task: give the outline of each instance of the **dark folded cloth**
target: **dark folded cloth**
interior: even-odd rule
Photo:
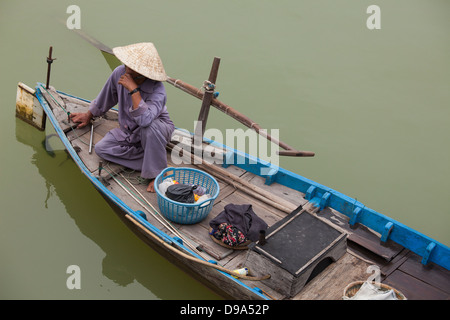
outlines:
[[[214,229],[218,229],[219,225],[223,223],[227,223],[239,229],[246,237],[252,241],[257,241],[259,237],[260,230],[266,230],[268,226],[262,219],[255,214],[252,208],[252,205],[248,204],[239,205],[233,204],[229,204],[225,206],[223,211],[210,221],[210,226]]]
[[[193,203],[195,202],[195,198],[193,190],[195,189],[195,187],[190,185],[182,184],[173,184],[168,187],[165,195],[170,199],[174,201],[185,203]]]

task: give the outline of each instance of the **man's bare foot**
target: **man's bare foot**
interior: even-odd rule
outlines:
[[[153,193],[155,192],[154,185],[154,183],[155,179],[152,179],[149,184],[147,188],[147,191]]]

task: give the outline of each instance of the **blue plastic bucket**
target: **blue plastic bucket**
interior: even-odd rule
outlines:
[[[195,224],[205,219],[212,209],[215,200],[219,194],[220,189],[218,184],[214,177],[202,171],[196,169],[183,167],[173,168],[175,167],[168,167],[161,172],[155,179],[155,190],[157,194],[158,204],[161,214],[168,219],[179,224]],[[167,178],[171,178],[182,184],[194,184],[206,188],[206,193],[210,195],[210,198],[197,203],[183,203],[174,201],[166,197],[159,189],[159,185]]]

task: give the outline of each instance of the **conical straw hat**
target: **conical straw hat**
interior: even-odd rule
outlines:
[[[113,48],[113,52],[118,59],[129,68],[144,76],[153,80],[162,81],[166,81],[167,77],[161,60],[153,43],[138,43],[125,46]]]

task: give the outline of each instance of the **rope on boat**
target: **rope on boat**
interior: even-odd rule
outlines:
[[[70,116],[70,112],[67,111],[56,99],[41,83],[40,85],[51,97],[64,112],[69,116]]]
[[[67,115],[69,117],[71,113],[65,109],[51,93],[41,84],[39,84],[41,88],[45,90],[53,100]],[[71,126],[70,127],[71,129],[75,135],[77,139],[81,142],[86,145],[90,145],[90,144],[83,140],[78,134],[75,129]]]
[[[178,254],[191,261],[202,264],[202,265],[214,268],[236,277],[246,280],[257,281],[265,280],[270,278],[270,275],[266,275],[258,277],[254,276],[249,276],[243,275],[208,261],[202,256],[205,260],[200,259],[191,255],[186,254],[179,249],[167,243],[151,232],[145,228],[133,217],[126,213],[126,217],[141,229],[145,231],[146,233],[172,251]],[[162,224],[169,229],[182,238],[184,238],[175,227],[174,227],[161,215],[158,212],[142,195],[122,174],[120,174],[122,178],[130,184],[140,195],[151,207],[166,223],[166,224],[161,221],[154,213],[149,210],[145,204],[138,200],[127,187],[122,184],[113,174],[104,168],[103,168],[131,197],[149,212]],[[192,248],[192,246],[189,241],[184,241]],[[195,250],[197,248],[193,248]]]
[[[214,84],[210,81],[209,80],[205,80],[203,84],[202,88],[204,91],[209,93],[213,93],[215,88],[215,84]]]

